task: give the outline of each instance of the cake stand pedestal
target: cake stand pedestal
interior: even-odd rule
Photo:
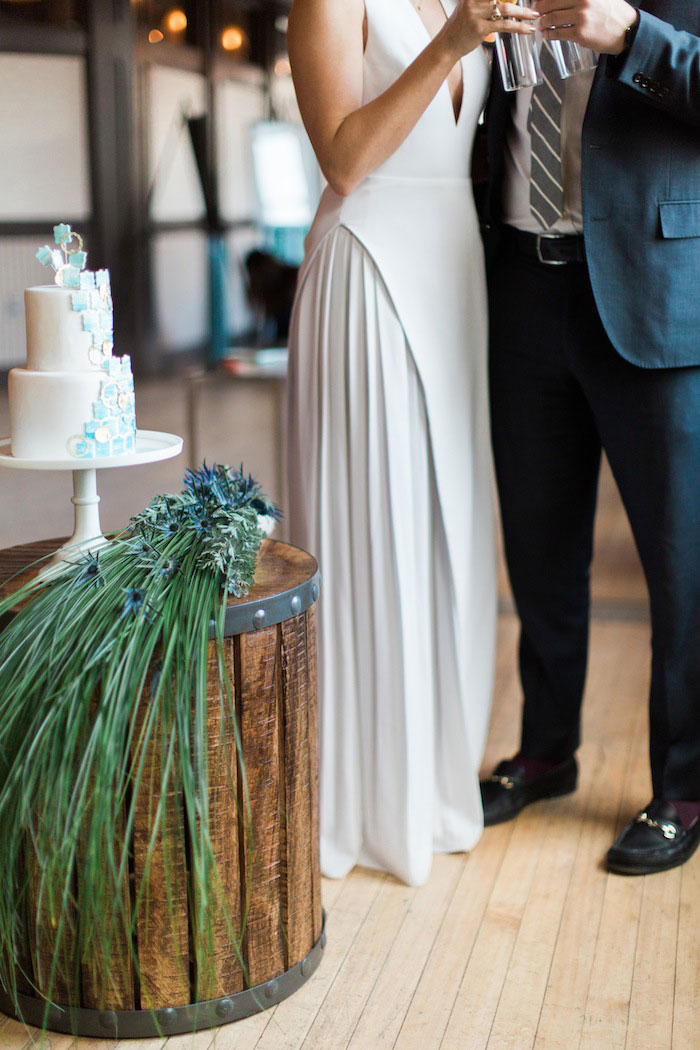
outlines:
[[[173,434],[142,430],[137,432],[134,451],[123,455],[100,458],[78,459],[67,456],[49,460],[23,459],[12,456],[10,439],[0,440],[0,467],[29,470],[71,471],[73,476],[74,531],[67,543],[57,551],[52,560],[38,575],[41,579],[53,575],[62,564],[83,556],[86,552],[98,549],[108,542],[102,533],[99,512],[100,499],[97,489],[97,470],[148,464],[175,457],[182,453],[183,439]]]

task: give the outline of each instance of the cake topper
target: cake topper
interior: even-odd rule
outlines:
[[[47,245],[42,246],[36,253],[36,258],[45,268],[52,267],[55,271],[55,283],[61,287],[78,288],[82,287],[81,273],[85,268],[87,260],[87,254],[83,249],[83,240],[80,234],[73,232],[70,225],[62,222],[53,228],[55,242],[58,248],[52,248]]]

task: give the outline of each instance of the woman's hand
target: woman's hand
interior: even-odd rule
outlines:
[[[456,61],[464,55],[473,50],[494,32],[503,32],[527,35],[534,35],[539,13],[533,9],[510,2],[494,3],[494,0],[460,0],[441,33],[444,45],[451,49]]]

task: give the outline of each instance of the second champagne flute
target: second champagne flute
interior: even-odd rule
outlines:
[[[583,47],[572,41],[552,40],[550,44],[560,76],[565,79],[575,74],[597,68],[597,56],[591,49]]]

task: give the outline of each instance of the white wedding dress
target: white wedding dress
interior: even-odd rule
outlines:
[[[340,878],[358,863],[386,870],[409,884],[422,884],[429,876],[433,852],[468,850],[479,840],[483,824],[477,774],[487,731],[492,684],[496,614],[496,570],[487,395],[487,315],[483,254],[469,176],[474,133],[487,91],[488,62],[479,47],[463,60],[463,100],[457,122],[448,85],[444,85],[402,147],[346,199],[327,188],[307,243],[291,331],[288,498],[291,540],[317,555],[324,578],[319,609],[321,696],[321,855],[324,874]],[[409,0],[366,0],[368,38],[364,60],[364,103],[384,92],[429,42],[428,32]],[[448,15],[455,0],[444,0]]]

